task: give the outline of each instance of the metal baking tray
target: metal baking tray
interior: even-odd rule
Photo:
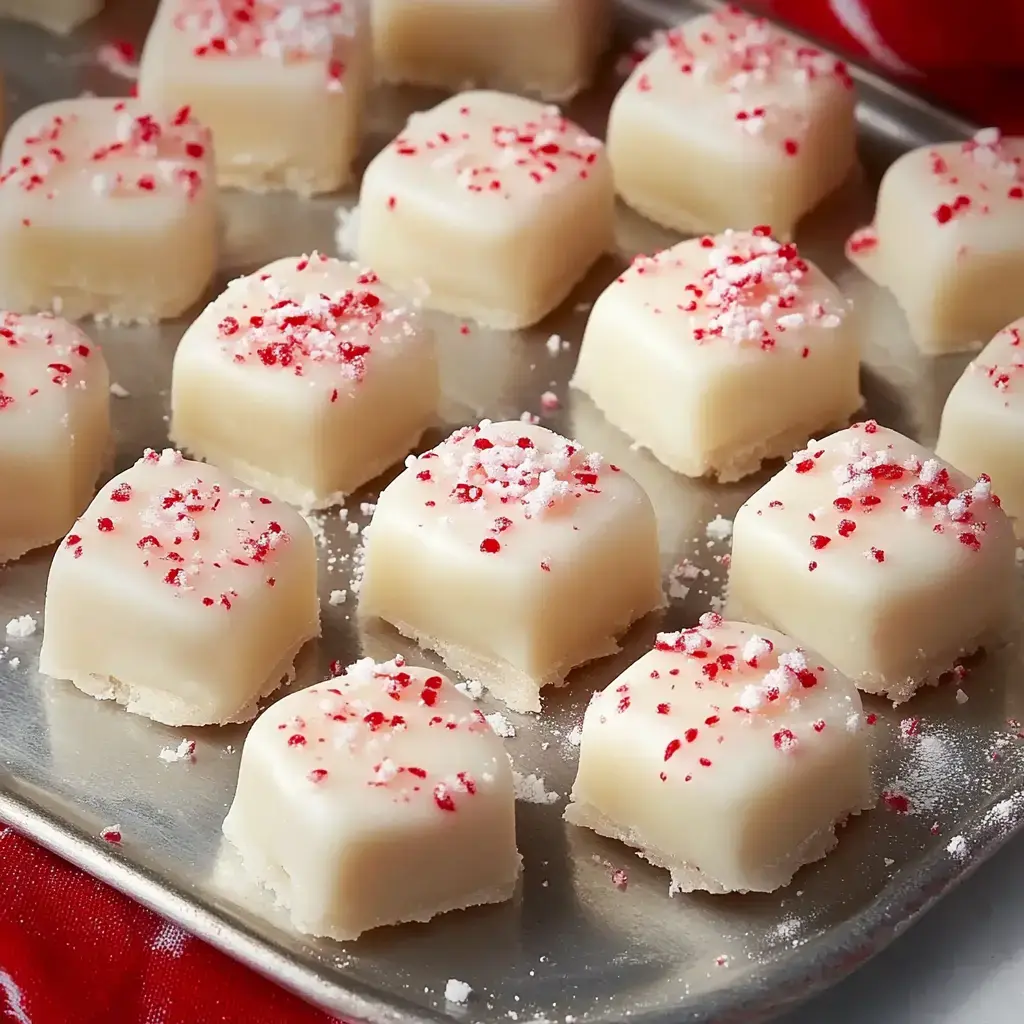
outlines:
[[[232,795],[244,727],[172,731],[36,674],[39,635],[0,642],[0,779],[0,819],[318,1005],[372,1024],[445,1020],[591,1022],[755,1021],[767,1018],[841,978],[884,946],[1005,841],[1024,819],[1024,753],[1015,719],[1024,717],[1021,659],[1014,645],[969,665],[964,676],[923,694],[898,710],[868,697],[875,772],[882,788],[901,795],[849,824],[829,858],[800,872],[791,887],[772,895],[668,897],[668,878],[621,846],[562,823],[561,813],[574,773],[576,751],[567,738],[590,697],[651,644],[655,631],[690,626],[721,592],[728,541],[709,539],[704,528],[718,514],[728,519],[774,467],[739,485],[719,486],[676,477],[608,425],[585,398],[566,390],[588,305],[634,253],[658,250],[676,239],[623,209],[619,226],[620,254],[601,263],[563,308],[537,329],[516,334],[470,329],[436,316],[443,352],[445,405],[434,443],[453,424],[531,413],[624,466],[647,489],[658,512],[665,572],[685,558],[704,571],[665,613],[637,625],[620,654],[577,672],[572,686],[552,696],[540,719],[509,715],[518,732],[506,745],[520,772],[537,773],[560,799],[550,804],[520,803],[517,824],[526,869],[518,898],[501,906],[448,915],[428,925],[380,930],[348,945],[311,941],[294,933],[266,896],[250,887],[221,839],[220,824]],[[863,387],[869,415],[926,443],[934,442],[942,403],[968,357],[921,359],[893,302],[846,264],[842,242],[850,230],[869,220],[879,173],[906,148],[967,135],[970,126],[857,70],[863,175],[800,226],[798,243],[857,303],[865,336]],[[0,58],[9,86],[11,117],[42,101],[83,92],[124,93],[130,84],[99,66],[95,50],[104,39],[141,40],[154,4],[123,0],[69,40],[0,21]],[[165,445],[170,362],[184,322],[155,327],[92,328],[128,397],[113,400],[119,470],[130,464],[144,447]],[[276,257],[317,249],[334,253],[335,211],[354,202],[353,192],[317,200],[225,194],[225,245],[217,286]],[[326,601],[331,590],[348,589],[352,553],[359,542],[334,512],[320,517],[324,638],[303,653],[297,686],[321,679],[332,660],[402,653],[435,664],[393,633],[357,630],[352,597],[338,606]],[[50,552],[44,549],[0,571],[0,624],[26,612],[40,617]],[[701,3],[621,2],[617,53],[641,36],[703,9]],[[408,111],[434,103],[434,93],[385,89],[374,96],[366,158],[396,133]],[[600,135],[618,80],[613,54],[598,85],[572,105],[569,113]],[[449,977],[468,981],[475,993],[467,1008],[446,1007],[443,995]],[[195,762],[164,763],[158,753],[187,737],[196,741]],[[361,525],[381,482],[348,501],[349,521]],[[551,389],[562,402],[556,413],[543,412],[539,396]],[[102,841],[101,828],[120,825],[121,846]],[[621,868],[629,875],[625,889],[611,878]],[[567,340],[566,347],[544,344],[553,333]]]

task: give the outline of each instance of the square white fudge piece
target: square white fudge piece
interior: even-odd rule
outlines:
[[[61,34],[67,34],[80,24],[98,14],[103,6],[103,0],[0,0],[0,17],[10,17],[38,24],[51,31]]]
[[[93,497],[98,480],[108,467],[112,452],[109,410],[109,374],[102,351],[74,325],[49,315],[24,316],[0,312],[0,552],[0,564],[33,549],[61,539]]]
[[[1015,614],[1014,532],[985,476],[976,483],[906,437],[868,420],[810,444],[742,506],[734,520],[728,608],[730,613],[769,623],[818,651],[864,691],[883,694],[898,703],[910,697],[921,684],[933,683],[961,657],[996,639]]]
[[[618,193],[630,206],[656,222],[678,230],[718,231],[770,223],[779,237],[789,239],[799,219],[845,181],[856,163],[853,84],[843,62],[769,23],[730,8],[686,22],[668,34],[666,41],[637,66],[613,102],[608,129],[608,149]]]
[[[421,317],[380,286],[374,273],[316,253],[278,260],[252,275],[234,280],[186,332],[176,352],[173,369],[171,438],[177,445],[248,482],[305,508],[329,507],[407,455],[435,416],[439,393],[436,345]]]
[[[614,189],[603,145],[553,108],[519,97],[486,91],[461,93],[428,111],[412,115],[403,132],[372,161],[362,180],[356,243],[359,259],[396,290],[419,295],[427,306],[497,328],[515,329],[536,323],[557,306],[613,242]]]
[[[171,109],[188,104],[214,134],[218,181],[223,185],[258,191],[285,189],[305,195],[334,191],[349,181],[360,143],[370,45],[361,0],[283,0],[273,3],[224,4],[221,0],[162,0],[140,60],[139,92],[146,101]]]
[[[20,117],[8,132],[0,156],[0,305],[26,312],[51,309],[72,319],[89,315],[121,321],[151,321],[179,316],[200,298],[212,278],[217,260],[217,200],[209,135],[184,108],[167,116],[152,112],[137,100],[81,98],[45,104]]]
[[[40,672],[71,681],[86,693],[125,705],[127,710],[172,725],[205,725],[248,720],[256,715],[256,700],[272,692],[291,671],[298,649],[320,633],[315,544],[306,521],[289,506],[249,489],[216,468],[188,461],[169,449],[160,454],[149,450],[135,465],[106,484],[56,551],[47,584]]]
[[[967,368],[950,393],[943,410],[936,455],[973,477],[988,474],[1004,510],[1013,520],[1018,536],[1024,535],[1024,318],[998,333]]]
[[[670,892],[771,891],[788,884],[799,867],[822,857],[837,844],[836,825],[876,804],[859,694],[850,680],[781,633],[707,613],[695,629],[659,634],[655,646],[591,700],[584,719],[578,772],[565,819],[635,847],[643,858],[671,872]]]
[[[611,421],[673,470],[696,478],[712,472],[725,482],[758,470],[763,460],[789,454],[816,430],[843,426],[859,406],[859,347],[842,294],[822,272],[801,258],[795,244],[774,242],[766,228],[686,241],[651,257],[641,257],[599,296],[589,316],[572,385],[587,393]]]
[[[607,0],[532,0],[528,3],[508,3],[503,0],[373,0],[372,23],[376,74],[385,81],[441,87],[456,91],[474,86],[537,94],[552,101],[568,100],[590,82],[598,57],[607,43],[610,11]]]
[[[562,684],[572,667],[617,651],[615,639],[639,618],[663,604],[655,515],[648,496],[624,471],[549,430],[520,422],[483,423],[460,429],[438,447],[408,461],[406,470],[380,494],[371,524],[365,529],[365,570],[360,593],[360,615],[384,619],[425,647],[437,651],[451,668],[483,683],[516,711],[539,711],[541,687]]]
[[[932,354],[975,348],[1024,310],[1024,138],[1002,137],[996,128],[983,129],[967,142],[927,146],[902,155],[885,173],[880,186],[873,224],[854,233],[846,244],[847,255],[869,278],[890,290],[905,313],[912,336],[923,353]]]
[[[428,920],[443,912],[510,899],[521,869],[516,844],[513,776],[504,746],[474,704],[445,677],[397,658],[381,665],[366,657],[348,668],[343,675],[285,697],[260,715],[244,741],[236,796],[222,828],[241,855],[249,875],[272,890],[300,932],[346,941],[381,925]]]

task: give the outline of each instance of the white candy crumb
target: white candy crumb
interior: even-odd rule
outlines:
[[[1015,552],[1015,560],[1018,565],[1024,562],[1024,547],[1018,547]]]
[[[557,395],[551,391],[545,391],[541,396],[540,400],[542,409],[546,411],[556,411],[560,406],[560,401]]]
[[[886,867],[891,867],[895,862],[893,858],[884,857],[884,863]]]
[[[9,621],[6,626],[6,635],[11,638],[20,639],[26,638],[33,635],[36,631],[37,627],[37,622],[35,618],[29,614],[25,614]]]
[[[733,520],[725,519],[719,514],[711,521],[706,526],[706,536],[713,541],[723,541],[731,537],[733,530]]]
[[[376,508],[376,503],[362,502],[360,505],[360,511],[363,515],[370,516],[373,514]]]
[[[548,339],[546,343],[546,347],[551,356],[555,356],[560,352],[562,344],[562,340],[558,334],[552,334]]]
[[[516,734],[515,728],[509,720],[500,712],[495,712],[484,716],[488,723],[496,734],[503,738],[513,738]]]
[[[8,663],[11,668],[14,669],[18,668],[20,665],[20,658],[16,657],[10,658]]]
[[[947,845],[946,849],[949,854],[959,859],[965,858],[967,851],[967,843],[963,836],[959,835],[953,837]]]
[[[955,699],[958,704],[962,704],[966,703],[969,699],[968,695],[962,689],[958,688],[955,694]]]
[[[336,224],[335,241],[339,256],[355,255],[359,224],[358,213],[358,207],[348,210],[342,207],[336,211]]]
[[[674,599],[684,599],[692,588],[682,581],[691,581],[697,578],[702,574],[709,575],[709,570],[702,570],[688,560],[685,559],[669,570],[669,581],[668,588],[669,596]]]
[[[184,760],[193,759],[196,744],[194,740],[182,739],[177,748],[167,747],[163,748],[158,755],[161,760],[167,763],[175,763]]]
[[[583,735],[582,728],[578,725],[573,727],[566,737],[568,743],[573,746],[578,747],[581,745]]]
[[[342,604],[347,600],[347,590],[331,590],[329,597],[329,605],[336,606]]]
[[[474,700],[478,700],[482,697],[484,690],[483,684],[477,680],[468,680],[463,683],[456,683],[456,688],[469,697]]]
[[[113,397],[121,399],[130,397],[130,392],[117,382],[112,382],[109,388],[109,392]]]
[[[346,530],[348,534],[353,535],[358,534],[360,528],[358,523],[352,522],[348,522],[346,526]]]
[[[552,804],[560,799],[560,794],[546,790],[544,779],[532,773],[525,776],[517,771],[513,771],[513,780],[516,799],[527,803]]]
[[[445,988],[445,998],[446,1002],[459,1005],[466,1005],[473,990],[467,983],[456,979],[449,979]]]

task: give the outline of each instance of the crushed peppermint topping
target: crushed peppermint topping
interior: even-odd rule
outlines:
[[[349,265],[315,252],[298,258],[282,273],[277,264],[246,277],[235,279],[213,307],[217,340],[234,363],[268,368],[300,377],[308,376],[318,368],[330,370],[334,377],[357,382],[363,381],[375,347],[409,337],[416,332],[411,311],[391,306],[374,287],[376,276],[366,272],[355,278],[356,288],[341,287],[331,281]],[[337,390],[327,392],[331,402],[339,400]]]
[[[337,778],[348,784],[363,785],[399,805],[418,799],[444,814],[454,813],[494,779],[467,762],[465,769],[439,772],[428,763],[417,760],[414,751],[423,749],[423,738],[491,734],[491,727],[480,711],[464,706],[464,697],[454,695],[455,687],[442,676],[409,667],[400,655],[381,664],[368,657],[332,672],[332,678],[301,692],[301,700],[288,699],[276,706],[276,728],[280,743],[299,776],[320,790],[331,786]],[[339,757],[351,757],[355,762],[337,771]]]
[[[844,62],[781,30],[766,19],[749,16],[733,6],[658,35],[651,57],[637,69],[631,81],[636,91],[655,94],[669,88],[678,91],[681,86],[706,93],[711,89],[723,94],[734,129],[775,146],[791,157],[797,154],[810,125],[808,92],[819,87],[849,89],[854,85]],[[651,50],[647,43],[640,50]],[[796,85],[798,92],[787,88]]]
[[[807,327],[837,328],[848,312],[842,300],[820,299],[811,294],[811,270],[794,243],[779,243],[770,237],[770,228],[764,225],[749,232],[729,230],[718,236],[704,236],[698,243],[688,242],[650,256],[639,256],[617,281],[620,285],[654,275],[670,274],[687,278],[673,304],[644,304],[656,314],[683,315],[697,344],[710,344],[718,338],[736,345],[755,346],[766,352],[789,343],[786,334]],[[802,357],[810,354],[805,335],[794,334]]]
[[[52,200],[69,179],[85,179],[95,196],[120,198],[175,193],[194,199],[204,185],[210,162],[211,134],[194,120],[187,106],[166,117],[144,111],[135,100],[107,100],[87,99],[80,115],[69,102],[67,111],[35,126],[29,135],[19,138],[15,162],[0,173],[0,187],[9,183]],[[93,115],[94,105],[107,106],[102,116]]]
[[[85,389],[91,360],[97,362],[96,348],[87,336],[76,327],[49,314],[25,315],[5,312],[0,314],[0,414],[31,409],[33,399],[47,394],[53,389]]]
[[[61,550],[76,559],[100,544],[128,545],[145,572],[156,575],[179,599],[187,597],[207,608],[227,613],[244,594],[238,587],[243,573],[252,575],[256,583],[272,587],[276,582],[273,571],[277,551],[290,543],[290,533],[278,522],[277,501],[247,489],[234,489],[203,479],[208,467],[186,461],[173,448],[158,452],[148,449],[134,467],[103,487],[90,509],[90,515],[79,520],[61,544]]]
[[[389,145],[389,151],[400,160],[421,160],[430,167],[453,176],[459,187],[469,194],[507,199],[529,189],[549,189],[589,178],[604,144],[562,115],[556,107],[536,107],[535,114],[510,121],[483,93],[466,98],[459,96],[426,113],[413,115],[403,132]],[[391,209],[396,204],[392,196],[387,203]]]
[[[835,492],[828,518],[818,510],[810,516],[808,535],[809,545],[821,559],[851,543],[856,544],[858,523],[861,519],[895,507],[905,517],[925,523],[936,536],[948,535],[970,550],[980,549],[987,527],[986,506],[1000,504],[992,491],[990,478],[984,474],[969,488],[961,490],[946,467],[936,458],[899,457],[893,444],[883,438],[876,440],[879,429],[877,422],[869,420],[849,427],[839,463],[831,471]],[[827,472],[818,464],[827,451],[812,440],[805,449],[795,453],[790,464],[794,472],[800,475]],[[868,560],[880,564],[886,564],[886,552],[874,546],[863,550]],[[833,516],[836,520],[834,527],[827,525]]]
[[[481,554],[499,556],[510,536],[514,537],[523,523],[572,509],[576,504],[601,494],[606,476],[615,474],[618,468],[605,463],[601,455],[585,452],[579,444],[549,431],[514,421],[494,424],[485,419],[479,425],[460,428],[435,449],[406,461],[407,470],[424,488],[424,507],[435,510],[446,523],[456,510],[478,517],[481,536],[478,543]],[[549,559],[538,562],[539,571],[552,571]]]
[[[327,61],[326,85],[329,91],[340,91],[346,68],[340,57],[339,44],[344,40],[352,37],[358,27],[355,0],[178,0],[173,26],[189,38],[194,56],[203,59],[262,58],[290,64],[314,60]]]
[[[971,364],[970,369],[971,374],[983,374],[986,381],[997,391],[1003,394],[1020,392],[1017,387],[1024,365],[1024,345],[1022,341],[1024,326],[1024,321],[1018,321],[1000,331],[995,337],[981,357]],[[994,363],[986,363],[982,361],[991,350],[993,354],[999,352]]]

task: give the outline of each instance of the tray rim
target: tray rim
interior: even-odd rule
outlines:
[[[374,987],[356,978],[345,978],[342,985],[263,940],[239,918],[189,898],[186,891],[127,858],[116,845],[109,844],[50,809],[33,796],[34,785],[0,766],[0,831],[6,826],[103,882],[320,1009],[356,1024],[435,1024],[453,1019],[445,1013],[395,995],[382,998]],[[677,1007],[691,1021],[761,1023],[794,1008],[841,981],[911,928],[940,901],[1024,829],[1023,784],[990,794],[984,806],[977,809],[962,834],[968,841],[968,854],[959,862],[937,849],[920,860],[913,885],[901,884],[898,877],[881,891],[879,900],[846,920],[829,934],[839,937],[827,956],[789,975],[786,970],[791,954],[778,958],[767,970],[749,977],[738,996],[719,994],[714,1006]],[[888,79],[856,59],[843,56],[858,87],[870,91],[874,104],[858,98],[857,117],[862,125],[886,121],[888,135],[909,135],[893,128],[914,115],[942,127],[951,139],[970,136],[981,126]],[[665,0],[612,0],[613,6],[652,21],[666,21]],[[1014,804],[1014,814],[1003,819],[999,828],[985,827],[992,807],[1007,800]],[[634,1024],[664,1024],[663,1010],[634,1012]],[[709,11],[729,7],[729,0],[695,0],[696,5]],[[803,35],[780,19],[767,18],[797,35]],[[858,941],[871,922],[871,939]],[[905,115],[898,119],[889,107]]]

